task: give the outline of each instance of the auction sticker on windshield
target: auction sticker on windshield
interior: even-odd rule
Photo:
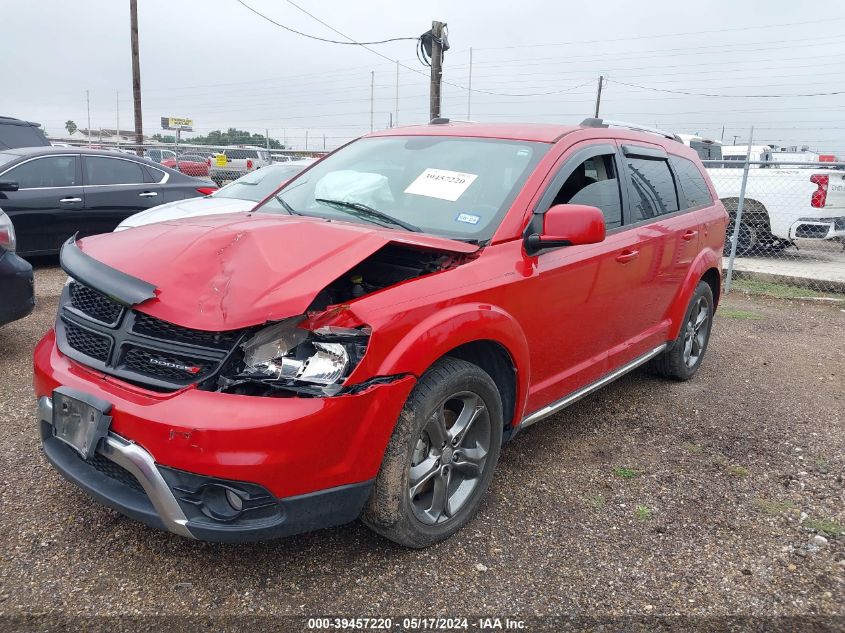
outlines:
[[[477,174],[472,174],[447,170],[428,168],[407,187],[404,192],[409,194],[420,195],[455,202],[477,178]]]

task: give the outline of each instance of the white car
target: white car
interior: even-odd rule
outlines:
[[[225,148],[211,157],[208,162],[209,168],[208,176],[220,187],[250,172],[272,164],[273,163],[269,150],[253,146],[242,146],[240,147]]]
[[[128,217],[116,227],[115,231],[120,231],[144,225],[176,219],[248,211],[286,182],[309,166],[312,161],[298,161],[264,167],[249,173],[207,196],[176,201],[154,207]]]

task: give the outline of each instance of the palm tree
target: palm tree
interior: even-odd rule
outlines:
[[[69,120],[65,122],[65,127],[69,134],[72,135],[78,128],[74,121],[73,120]]]

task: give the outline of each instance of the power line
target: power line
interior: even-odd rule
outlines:
[[[235,0],[241,5],[263,19],[285,30],[307,38],[327,43],[346,45],[355,45],[359,46],[385,44],[386,43],[398,41],[418,40],[418,37],[404,37],[390,38],[382,40],[365,42],[360,42],[352,40],[348,41],[339,41],[312,35],[302,32],[287,26],[276,21],[247,4],[242,0]]]
[[[734,95],[711,93],[690,92],[678,90],[650,87],[613,80],[608,79],[608,82],[614,83],[643,90],[704,97],[726,97],[749,98],[779,98],[829,96],[845,94],[845,90],[837,91],[810,93],[782,94],[742,95]]]
[[[731,32],[753,30],[759,30],[771,28],[790,27],[800,26],[823,23],[828,24],[832,22],[845,20],[845,17],[839,17],[801,22],[796,22],[721,29],[716,29],[688,32],[680,32],[617,38],[605,38],[593,40],[586,40],[552,43],[517,45],[495,47],[495,50],[544,47],[551,46],[566,46],[598,43],[605,44],[612,42],[633,41],[637,40],[696,35],[715,33]],[[474,48],[474,50],[493,50],[493,47],[485,48]]]

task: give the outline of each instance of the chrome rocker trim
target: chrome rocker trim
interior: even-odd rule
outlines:
[[[141,447],[113,433],[109,432],[97,450],[99,454],[122,467],[133,475],[142,486],[160,519],[168,531],[190,538],[195,538],[187,528],[188,519],[182,511],[175,497],[158,470],[151,454]],[[47,396],[41,396],[38,401],[38,415],[41,420],[51,425],[53,420],[53,400]]]
[[[519,428],[525,428],[563,409],[620,377],[645,363],[659,354],[667,348],[668,342],[641,356],[598,380],[539,410],[525,417],[520,423]]]

